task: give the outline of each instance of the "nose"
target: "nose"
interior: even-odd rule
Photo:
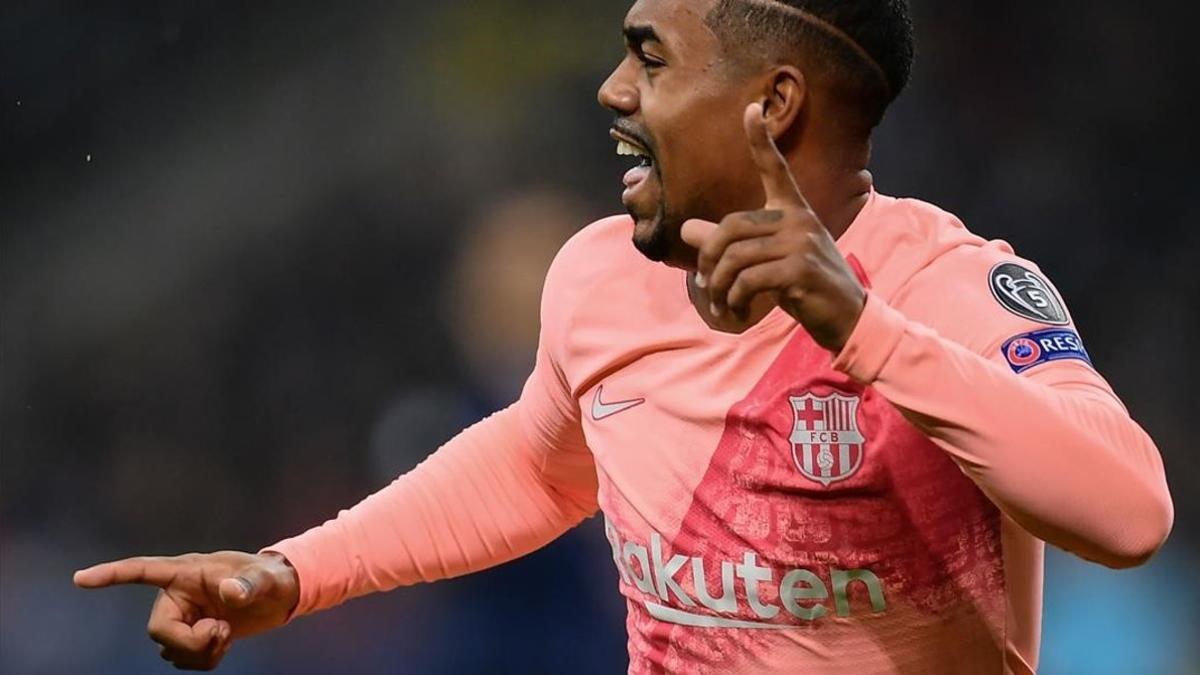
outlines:
[[[633,80],[633,71],[630,58],[626,57],[614,70],[598,90],[598,100],[601,105],[623,116],[631,115],[637,111],[639,103],[638,92]]]

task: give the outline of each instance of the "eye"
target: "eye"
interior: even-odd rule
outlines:
[[[639,60],[647,70],[665,67],[666,63],[641,51],[637,51],[637,56]]]

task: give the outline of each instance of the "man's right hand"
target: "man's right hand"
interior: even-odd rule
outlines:
[[[295,570],[278,553],[255,554],[233,551],[224,551],[207,554],[191,554],[173,557],[138,557],[100,564],[74,573],[74,583],[81,588],[101,588],[118,584],[148,584],[161,589],[151,611],[148,627],[149,637],[161,646],[161,656],[181,669],[208,670],[216,667],[234,640],[281,626],[286,622],[299,599],[299,585]]]

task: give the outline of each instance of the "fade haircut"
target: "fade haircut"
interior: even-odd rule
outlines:
[[[722,47],[738,65],[756,67],[780,59],[821,64],[817,72],[806,72],[806,76],[818,78],[825,87],[858,108],[866,133],[877,126],[887,108],[907,85],[913,60],[913,33],[906,0],[718,0],[704,21],[721,41]]]

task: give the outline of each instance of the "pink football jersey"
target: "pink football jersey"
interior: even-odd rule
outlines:
[[[274,547],[295,564],[301,579],[300,615],[366,592],[470,572],[531,551],[600,509],[628,610],[630,673],[1028,673],[1036,667],[1040,626],[1043,538],[1102,563],[1122,564],[1158,547],[1170,526],[1171,506],[1157,450],[1094,369],[1058,293],[1034,265],[1017,257],[1005,242],[982,240],[952,216],[926,203],[875,194],[837,244],[870,292],[864,312],[847,346],[836,357],[817,345],[797,322],[779,308],[740,336],[710,330],[688,301],[685,272],[648,262],[630,244],[632,220],[618,216],[590,225],[565,246],[547,276],[538,362],[518,403],[467,431],[411,473],[334,521]]]

